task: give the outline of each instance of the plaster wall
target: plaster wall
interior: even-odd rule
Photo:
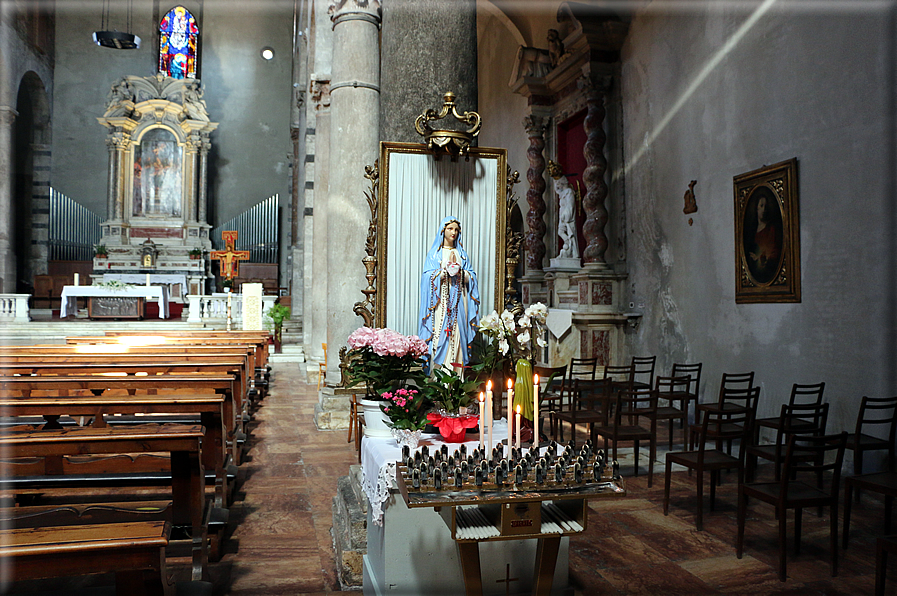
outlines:
[[[200,53],[200,72],[210,119],[223,125],[213,133],[209,167],[209,219],[212,226],[223,222],[275,193],[289,198],[290,125],[292,32],[292,3],[273,2],[237,3],[226,0],[205,0],[202,10]],[[142,38],[141,49],[129,51],[110,50],[93,44],[90,36],[100,23],[102,3],[57,3],[57,57],[54,94],[53,186],[94,211],[106,215],[106,173],[108,154],[105,144],[106,129],[95,120],[103,114],[106,97],[112,84],[125,75],[151,76],[156,72],[158,44],[157,19],[153,0],[133,0],[132,31]],[[268,46],[275,50],[274,60],[266,61],[259,56],[262,48]],[[111,26],[124,30],[125,18],[111,14]],[[199,2],[185,2],[185,6],[199,19]]]
[[[894,368],[892,303],[894,222],[893,191],[893,120],[889,112],[894,89],[889,62],[889,18],[881,4],[873,11],[868,4],[840,5],[837,10],[809,10],[778,2],[768,12],[752,14],[762,4],[713,2],[704,9],[666,13],[651,6],[634,18],[623,52],[622,82],[629,247],[629,298],[645,316],[631,339],[631,354],[658,354],[658,371],[669,371],[672,362],[704,362],[703,400],[715,399],[722,373],[754,370],[761,389],[759,416],[775,416],[794,383],[826,382],[830,431],[852,429],[861,395],[882,396],[897,391],[890,371]],[[798,160],[802,302],[797,304],[735,304],[733,176],[794,157]],[[685,216],[683,195],[691,179],[696,179],[697,213]]]

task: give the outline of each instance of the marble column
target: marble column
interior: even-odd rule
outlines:
[[[16,292],[15,277],[16,266],[14,250],[12,244],[14,219],[12,178],[13,174],[13,130],[15,119],[18,114],[12,107],[0,106],[0,292]]]
[[[208,135],[203,133],[199,156],[198,198],[198,212],[197,219],[200,224],[208,224],[207,217],[207,195],[208,173],[208,153],[211,148],[211,144]]]
[[[117,159],[117,145],[111,130],[106,139],[106,143],[108,151],[107,190],[107,211],[106,216],[107,220],[114,220],[115,216],[116,193]],[[108,231],[104,230],[104,236]]]
[[[198,132],[192,132],[188,137],[186,145],[186,158],[187,170],[185,173],[186,178],[193,180],[193,184],[190,185],[186,199],[185,212],[185,222],[190,223],[197,222],[197,185],[199,181],[197,176],[198,168],[198,156],[201,145],[201,139]]]
[[[475,0],[415,0],[411,2],[388,0],[383,5],[381,129],[381,140],[401,142],[423,142],[422,137],[415,132],[414,123],[417,116],[429,108],[438,109],[442,106],[443,93],[450,91],[455,94],[459,113],[476,110],[478,99],[477,74],[477,25]]]
[[[545,144],[544,134],[547,119],[537,114],[532,114],[524,118],[524,125],[530,144],[526,154],[529,164],[526,177],[529,185],[526,196],[529,207],[526,217],[528,230],[525,237],[527,273],[542,270],[546,249],[544,240],[546,228],[543,218],[546,211],[546,205],[543,197],[546,187],[544,178],[545,162],[543,151]]]
[[[316,131],[313,140],[314,161],[313,176],[313,189],[307,193],[306,204],[313,214],[307,218],[310,242],[310,259],[308,264],[312,272],[306,279],[306,295],[310,297],[304,324],[308,338],[307,354],[312,354],[323,362],[324,358],[322,344],[327,342],[327,287],[328,275],[327,234],[328,212],[326,198],[329,192],[331,120],[329,78],[322,78],[326,75],[317,75],[321,77],[312,81],[312,96],[315,112],[314,118]],[[363,272],[359,261],[359,282]]]
[[[608,186],[604,178],[607,168],[607,159],[604,154],[607,137],[603,127],[606,114],[604,102],[611,81],[610,77],[583,77],[577,82],[586,99],[587,111],[583,126],[587,136],[583,151],[587,166],[583,174],[583,179],[586,189],[583,204],[586,214],[586,219],[583,230],[586,244],[582,252],[584,265],[604,266],[608,240],[604,230],[608,220],[608,213],[605,203],[608,193]]]
[[[52,145],[34,143],[32,148],[33,173],[31,195],[31,215],[32,235],[29,260],[31,276],[48,274],[49,248],[50,192],[50,176],[52,161]]]
[[[331,130],[329,191],[323,206],[327,211],[327,340],[330,356],[327,366],[328,385],[340,379],[338,352],[351,332],[364,323],[353,312],[353,305],[362,299],[361,289],[365,288],[364,269],[360,261],[364,255],[364,238],[369,224],[370,214],[364,195],[368,182],[364,177],[364,167],[377,161],[379,149],[380,82],[379,44],[380,3],[376,0],[339,0],[329,6],[333,25],[333,56],[331,92]]]

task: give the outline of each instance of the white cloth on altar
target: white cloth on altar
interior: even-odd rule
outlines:
[[[390,488],[397,489],[395,478],[397,461],[401,458],[401,448],[393,438],[375,438],[362,436],[362,487],[369,500],[373,522],[378,525],[382,524],[384,504],[388,498]],[[448,446],[450,455],[463,443],[445,443],[439,434],[426,434],[421,437],[420,446],[427,445],[431,453],[444,444]],[[508,428],[507,421],[503,418],[493,421],[493,446],[497,445],[503,440],[507,439]],[[475,434],[476,439],[465,443],[468,453],[479,446],[479,436]]]
[[[150,280],[151,284],[179,285],[181,287],[179,297],[187,296],[187,277],[183,274],[166,274],[150,273]],[[115,280],[124,283],[135,285],[145,285],[146,277],[146,273],[104,273],[103,278],[103,283]],[[179,295],[172,291],[171,294],[177,296]]]
[[[164,286],[139,286],[135,285],[118,288],[108,288],[100,286],[64,286],[61,296],[60,319],[75,312],[77,305],[76,298],[81,297],[116,297],[120,298],[131,297],[142,297],[146,299],[156,298],[159,303],[159,318],[168,318],[168,288]]]

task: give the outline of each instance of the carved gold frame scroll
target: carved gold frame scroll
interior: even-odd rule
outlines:
[[[425,244],[428,249],[440,220],[428,221],[427,225],[415,226],[402,221],[403,213],[390,213],[390,181],[396,157],[434,161],[436,153],[424,144],[381,142],[380,158],[375,165],[367,167],[365,176],[370,182],[370,189],[365,194],[371,214],[363,261],[366,271],[367,286],[363,291],[365,299],[355,304],[354,312],[363,318],[367,327],[389,327],[407,333],[417,333],[416,320],[391,321],[387,314],[388,290],[400,286],[396,282],[399,272],[389,270],[390,255],[409,254],[408,239],[414,237],[415,256]],[[515,267],[519,259],[521,236],[508,228],[509,214],[514,198],[512,188],[519,180],[519,175],[508,168],[506,150],[497,148],[469,148],[471,164],[481,160],[489,166],[490,177],[482,187],[489,190],[474,198],[476,206],[468,212],[468,221],[462,222],[462,240],[469,253],[475,245],[480,244],[480,254],[488,254],[483,263],[473,263],[477,272],[482,298],[484,284],[488,284],[492,298],[490,303],[483,302],[480,306],[480,318],[493,311],[515,306]],[[393,297],[391,310],[397,300],[411,301],[415,314],[418,307],[420,270],[402,272],[418,281],[411,292],[407,287],[401,295]],[[488,223],[491,234],[476,234],[477,223]],[[446,167],[469,167],[459,162],[440,162]],[[439,201],[439,193],[430,191],[430,200]],[[461,215],[454,213],[442,213],[442,217],[449,215]],[[438,204],[434,210],[441,213]],[[396,197],[394,206],[400,204]]]

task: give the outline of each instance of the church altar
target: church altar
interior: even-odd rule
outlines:
[[[146,299],[155,298],[159,304],[159,318],[168,318],[168,289],[164,286],[140,286],[135,285],[118,288],[107,288],[99,286],[64,286],[61,295],[60,318],[64,318],[70,314],[75,314],[77,307],[77,298],[81,297],[90,298],[142,298]]]
[[[364,595],[378,595],[392,593],[446,595],[465,594],[465,586],[458,549],[450,531],[440,515],[433,508],[409,508],[400,494],[396,479],[396,466],[402,456],[401,449],[393,438],[375,438],[364,436],[362,440],[362,486],[370,503],[367,516],[367,553],[364,557]],[[496,595],[509,593],[528,593],[532,588],[532,576],[537,553],[537,541],[524,539],[481,543],[479,551],[484,595]],[[560,542],[551,594],[569,593],[569,538],[563,537]],[[419,445],[435,450],[444,444],[439,434],[424,434]],[[507,436],[507,422],[502,419],[493,422],[493,438],[496,443]],[[471,433],[473,440],[463,443],[470,452],[479,446],[479,436]],[[451,452],[461,447],[462,443],[445,443]]]
[[[184,298],[187,294],[187,276],[183,274],[168,274],[150,273],[150,282],[152,285],[163,284],[168,286],[169,297],[176,299]],[[104,273],[102,281],[105,283],[111,281],[119,281],[126,284],[139,285],[145,284],[146,280],[146,273]]]

